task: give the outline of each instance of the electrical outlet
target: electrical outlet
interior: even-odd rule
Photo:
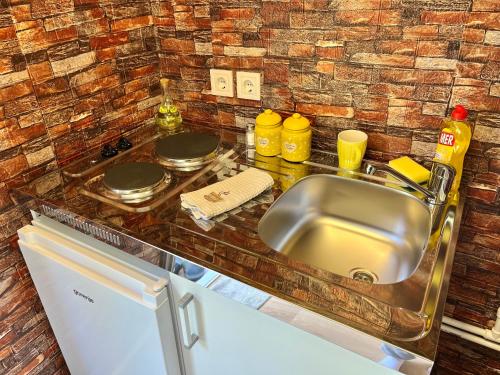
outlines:
[[[234,95],[233,80],[233,73],[231,70],[211,69],[210,68],[211,91],[212,95],[231,97],[235,96]]]
[[[236,72],[237,84],[237,97],[243,99],[257,100],[261,100],[261,74],[254,72]]]

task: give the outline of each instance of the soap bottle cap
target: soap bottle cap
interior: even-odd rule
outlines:
[[[457,105],[451,113],[451,118],[454,120],[465,120],[467,117],[468,116],[468,112],[466,108],[465,107],[461,105]]]

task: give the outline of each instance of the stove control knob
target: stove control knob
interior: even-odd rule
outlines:
[[[107,158],[109,158],[117,155],[118,154],[118,150],[110,144],[105,144],[102,149],[101,152],[102,157]]]
[[[116,146],[119,150],[123,151],[131,148],[132,146],[132,144],[127,138],[123,137],[122,137],[118,139],[117,146]]]

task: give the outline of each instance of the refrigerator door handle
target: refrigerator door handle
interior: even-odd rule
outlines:
[[[20,246],[53,260],[62,265],[77,272],[84,274],[100,283],[116,289],[133,299],[150,308],[155,308],[162,302],[163,298],[161,293],[167,284],[167,279],[150,276],[110,258],[104,256],[93,250],[68,239],[43,229],[28,225],[18,230],[19,238],[18,242]]]
[[[197,323],[196,320],[196,316],[194,300],[194,296],[190,293],[186,293],[181,299],[178,303],[178,306],[183,344],[186,349],[191,349],[195,343],[199,340]],[[194,319],[193,322],[190,318],[190,312]]]

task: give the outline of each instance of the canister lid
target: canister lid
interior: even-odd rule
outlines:
[[[310,125],[310,121],[306,118],[302,116],[298,113],[294,113],[294,114],[286,119],[283,124],[284,128],[288,129],[289,130],[302,130],[307,129]]]
[[[282,119],[280,115],[270,109],[266,109],[256,117],[256,125],[263,126],[274,126],[280,123]]]

